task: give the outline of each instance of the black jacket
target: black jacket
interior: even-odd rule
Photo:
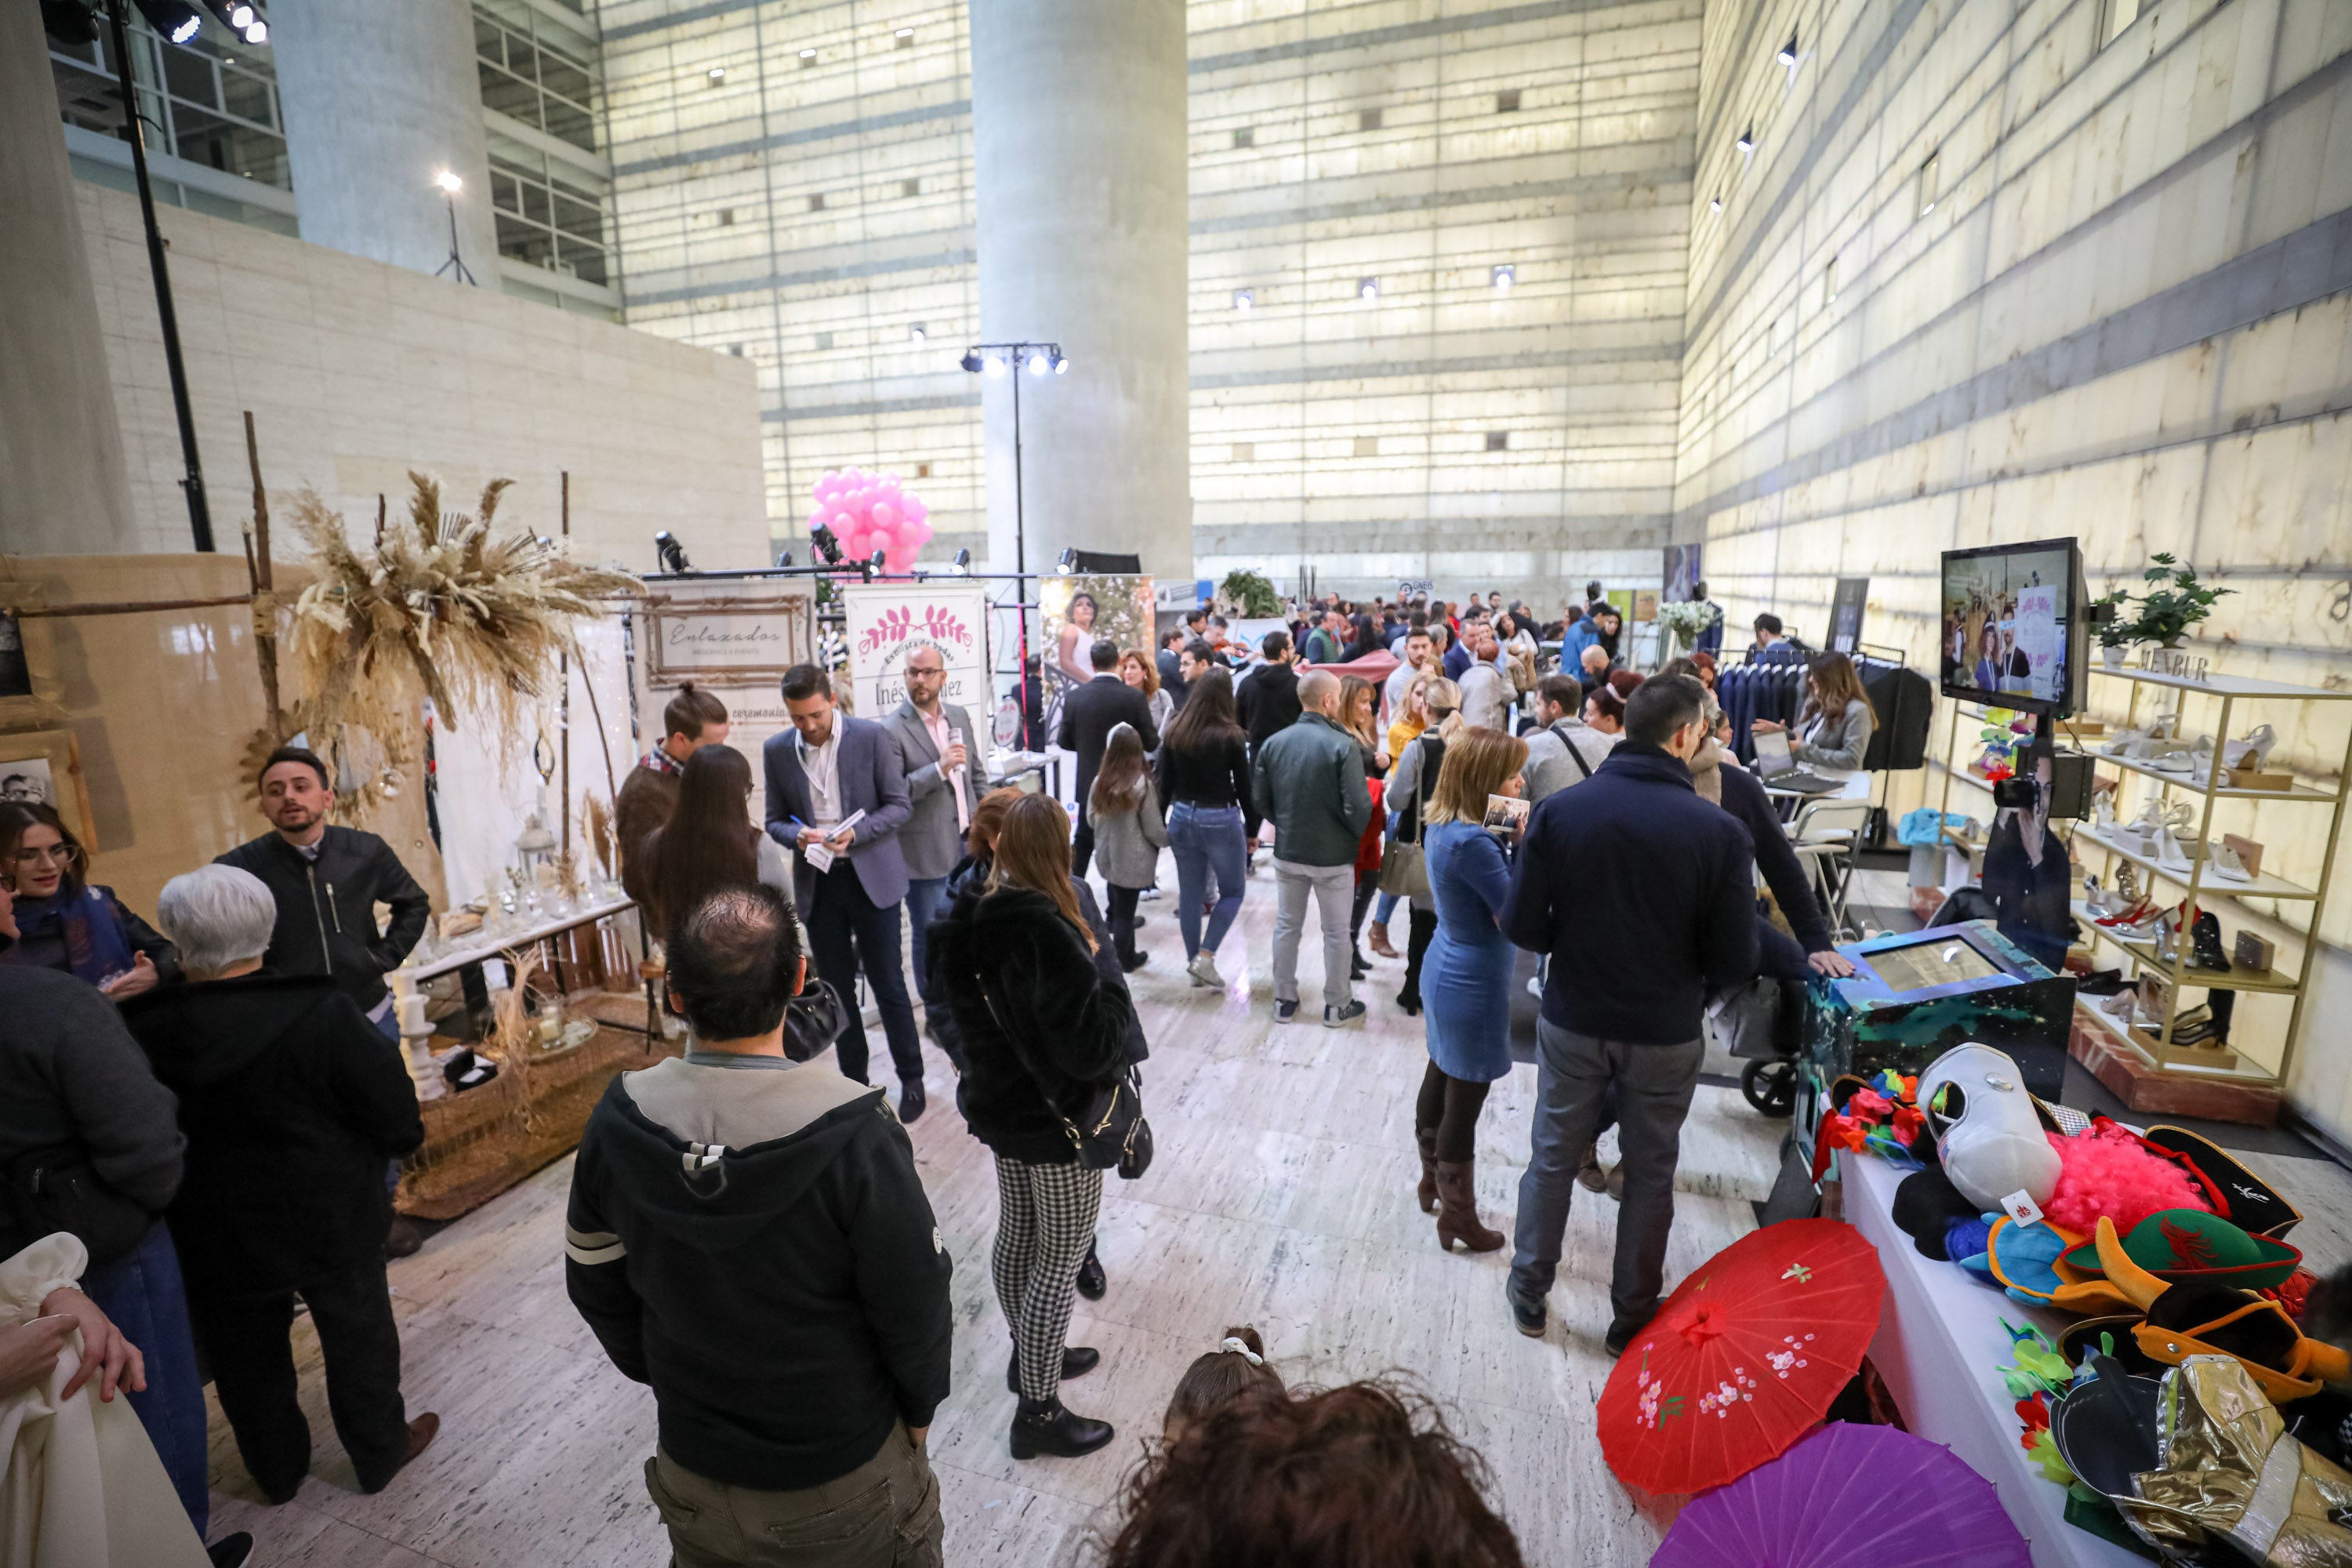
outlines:
[[[275,973],[289,976],[331,974],[337,985],[365,1012],[373,1009],[387,994],[383,973],[398,965],[415,946],[428,921],[430,900],[382,837],[362,831],[330,825],[324,831],[316,862],[310,861],[274,832],[249,841],[217,858],[217,862],[249,871],[268,886],[278,910],[264,964]],[[389,929],[379,937],[373,906],[380,900],[392,908]]]
[[[1748,830],[1736,816],[1697,796],[1685,763],[1660,749],[1627,740],[1617,747],[1587,782],[1538,801],[1529,817],[1501,922],[1515,945],[1552,954],[1541,1016],[1557,1026],[1587,1036],[1640,1045],[1674,1045],[1699,1038],[1705,998],[1756,974],[1753,851]]]
[[[689,1471],[718,1482],[768,1490],[800,1490],[836,1479],[871,1459],[899,1421],[926,1426],[949,1391],[951,1269],[906,1134],[879,1091],[849,1082],[823,1062],[774,1070],[673,1060],[615,1078],[590,1119],[575,1160],[565,1241],[568,1293],[618,1369],[656,1394],[660,1446]],[[739,1128],[716,1147],[695,1135],[719,1132],[730,1115]]]
[[[1291,664],[1269,663],[1259,666],[1242,679],[1235,691],[1238,718],[1246,731],[1253,755],[1264,742],[1296,721],[1303,710],[1297,692],[1297,672]]]
[[[425,1135],[415,1091],[400,1050],[325,976],[277,976],[265,971],[239,978],[161,987],[126,1002],[123,1015],[160,1080],[179,1097],[179,1122],[187,1138],[186,1174],[168,1215],[190,1292],[219,1298],[283,1291],[371,1256],[381,1248],[392,1216],[384,1162],[419,1148]]]
[[[0,1176],[35,1152],[66,1151],[76,1163],[86,1163],[112,1196],[152,1215],[163,1212],[182,1182],[184,1142],[176,1121],[174,1097],[156,1079],[114,1004],[72,975],[33,966],[0,966]],[[41,1237],[24,1233],[9,1205],[0,1202],[0,1257],[11,1256]]]
[[[1034,1163],[1070,1163],[1076,1156],[1057,1107],[1080,1105],[1090,1087],[1110,1079],[1128,1061],[1135,1011],[1127,989],[1099,970],[1076,931],[1045,896],[1016,887],[986,891],[979,879],[969,879],[929,932],[928,953],[934,987],[948,1000],[964,1057],[957,1103],[973,1136],[998,1154]]]
[[[1726,765],[1719,768],[1723,808],[1739,819],[1748,830],[1756,863],[1805,952],[1831,952],[1836,944],[1803,868],[1762,783],[1745,769]]]
[[[1146,752],[1159,750],[1160,737],[1150,714],[1149,700],[1139,689],[1129,687],[1122,679],[1099,674],[1094,679],[1072,688],[1063,697],[1063,713],[1055,744],[1076,755],[1076,787],[1082,816],[1111,730],[1123,721],[1136,729]]]

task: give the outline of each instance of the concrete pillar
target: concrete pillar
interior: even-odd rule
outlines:
[[[87,252],[38,8],[26,5],[0,5],[0,552],[15,554],[128,552],[137,547],[120,426]],[[183,537],[169,547],[192,551],[193,540]]]
[[[484,124],[468,0],[274,0],[268,16],[303,240],[430,274],[444,265],[451,250],[450,209],[434,181],[444,169],[465,182],[455,198],[458,250],[467,268],[484,288],[498,289],[496,233],[491,213]]]
[[[1187,92],[1184,4],[1173,0],[970,0],[981,331],[984,341],[1058,341],[1071,362],[1067,374],[1021,378],[1027,565],[1049,569],[1065,546],[1137,552],[1155,578],[1189,581],[1192,574],[1187,365]],[[982,378],[992,568],[1008,571],[1015,559],[1011,377]]]

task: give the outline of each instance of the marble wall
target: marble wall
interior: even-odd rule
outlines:
[[[570,469],[572,531],[587,552],[650,572],[654,531],[673,529],[703,568],[767,563],[753,376],[736,360],[485,289],[472,289],[182,208],[159,206],[218,548],[234,554],[251,506],[242,411],[255,412],[263,475],[279,508],[296,488],[313,487],[356,529],[372,524],[380,492],[398,510],[413,468],[438,475],[450,506],[467,509],[489,478],[516,479],[499,515],[540,532],[558,532],[560,473]],[[191,548],[181,489],[182,456],[136,197],[83,182],[76,186],[128,464],[138,550],[176,552]],[[280,553],[295,551],[281,527],[274,542]]]
[[[1446,591],[1499,587],[1549,601],[1560,580],[1654,578],[1668,531],[1701,7],[1697,0],[1433,5],[1393,0],[1192,0],[1190,30],[1192,480],[1198,571],[1318,568],[1324,586],[1367,591],[1401,578],[1437,577]],[[761,372],[771,514],[782,534],[797,533],[814,479],[847,463],[896,468],[930,500],[940,557],[961,546],[986,557],[978,387],[955,364],[978,323],[968,43],[962,5],[604,0],[599,10],[629,322],[750,359]]]
[[[2077,534],[2095,592],[2133,582],[2150,553],[2168,550],[2234,590],[2196,636],[2216,669],[2343,692],[2352,676],[2352,8],[2325,0],[2161,0],[2117,29],[2099,0],[1963,0],[1826,6],[1772,0],[1709,7],[1704,46],[1674,523],[1678,541],[1704,541],[1706,575],[1736,625],[1769,606],[1818,638],[1837,575],[1871,576],[1866,637],[1929,657],[1937,550]],[[2342,881],[2326,904],[2293,1087],[2299,1108],[2340,1138],[2351,1136],[2352,900]],[[2231,803],[2218,824],[2268,844],[2265,868],[2315,884],[2333,813],[2327,805]],[[2241,704],[2233,728],[2266,719],[2282,732],[2281,757],[2308,781],[2337,785],[2352,705]],[[2224,906],[2223,923],[2273,931],[2295,963],[2312,903]],[[2249,1051],[2274,1061],[2286,1003],[2249,997],[2240,1008]],[[2121,717],[2126,683],[2094,677],[2094,704]],[[2192,734],[2217,722],[2217,705],[2199,699],[2189,709]]]

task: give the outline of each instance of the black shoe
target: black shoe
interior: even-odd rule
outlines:
[[[1359,980],[1368,977],[1371,972],[1369,963],[1359,951],[1352,955],[1351,969],[1351,977]]]
[[[1094,1348],[1079,1346],[1065,1346],[1062,1357],[1061,1379],[1066,1380],[1077,1377],[1093,1369],[1100,1363],[1100,1352]],[[1007,1385],[1009,1391],[1019,1394],[1017,1345],[1008,1362]]]
[[[2226,973],[2232,967],[2230,956],[2222,947],[2218,919],[2210,910],[2199,913],[2191,928],[2194,967],[2203,970]]]
[[[1396,1002],[1400,1011],[1408,1016],[1419,1016],[1422,1012],[1422,1001],[1418,995],[1407,995],[1401,993]]]
[[[904,1079],[899,1105],[899,1120],[903,1125],[910,1125],[921,1117],[927,1108],[927,1097],[922,1082],[919,1079]]]
[[[1604,1338],[1604,1349],[1612,1359],[1622,1355],[1634,1339],[1644,1330],[1654,1316],[1654,1311],[1637,1320],[1620,1319],[1613,1321]]]
[[[207,1545],[205,1549],[213,1568],[242,1568],[253,1553],[254,1541],[250,1532],[237,1531]]]
[[[1101,1300],[1107,1293],[1107,1278],[1103,1266],[1091,1245],[1087,1257],[1076,1274],[1076,1286],[1078,1294],[1088,1300]]]
[[[1150,954],[1139,952],[1130,955],[1122,955],[1119,960],[1120,967],[1124,973],[1130,973],[1137,972],[1148,963]]]
[[[1545,1303],[1538,1301],[1531,1304],[1523,1301],[1507,1289],[1506,1297],[1513,1323],[1519,1332],[1529,1337],[1541,1338],[1545,1333],[1548,1321],[1548,1312]]]
[[[1280,1024],[1289,1024],[1296,1019],[1299,1006],[1298,1001],[1295,999],[1285,1000],[1277,998],[1276,1002],[1276,1023]]]
[[[400,1258],[411,1256],[419,1251],[424,1242],[423,1234],[413,1221],[395,1213],[383,1245],[383,1250],[386,1258]]]
[[[1139,913],[1132,917],[1130,924],[1135,929],[1141,929],[1148,924],[1147,917]]]
[[[1044,1457],[1080,1457],[1107,1446],[1115,1435],[1111,1424],[1075,1415],[1055,1400],[1034,1401],[1022,1398],[1010,1432],[1011,1453],[1017,1460]]]

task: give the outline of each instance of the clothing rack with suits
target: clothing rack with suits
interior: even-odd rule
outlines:
[[[1804,694],[1805,668],[1800,664],[1773,661],[1736,665],[1717,672],[1717,697],[1732,730],[1732,748],[1741,763],[1752,764],[1756,757],[1750,729],[1758,720],[1793,727]]]

